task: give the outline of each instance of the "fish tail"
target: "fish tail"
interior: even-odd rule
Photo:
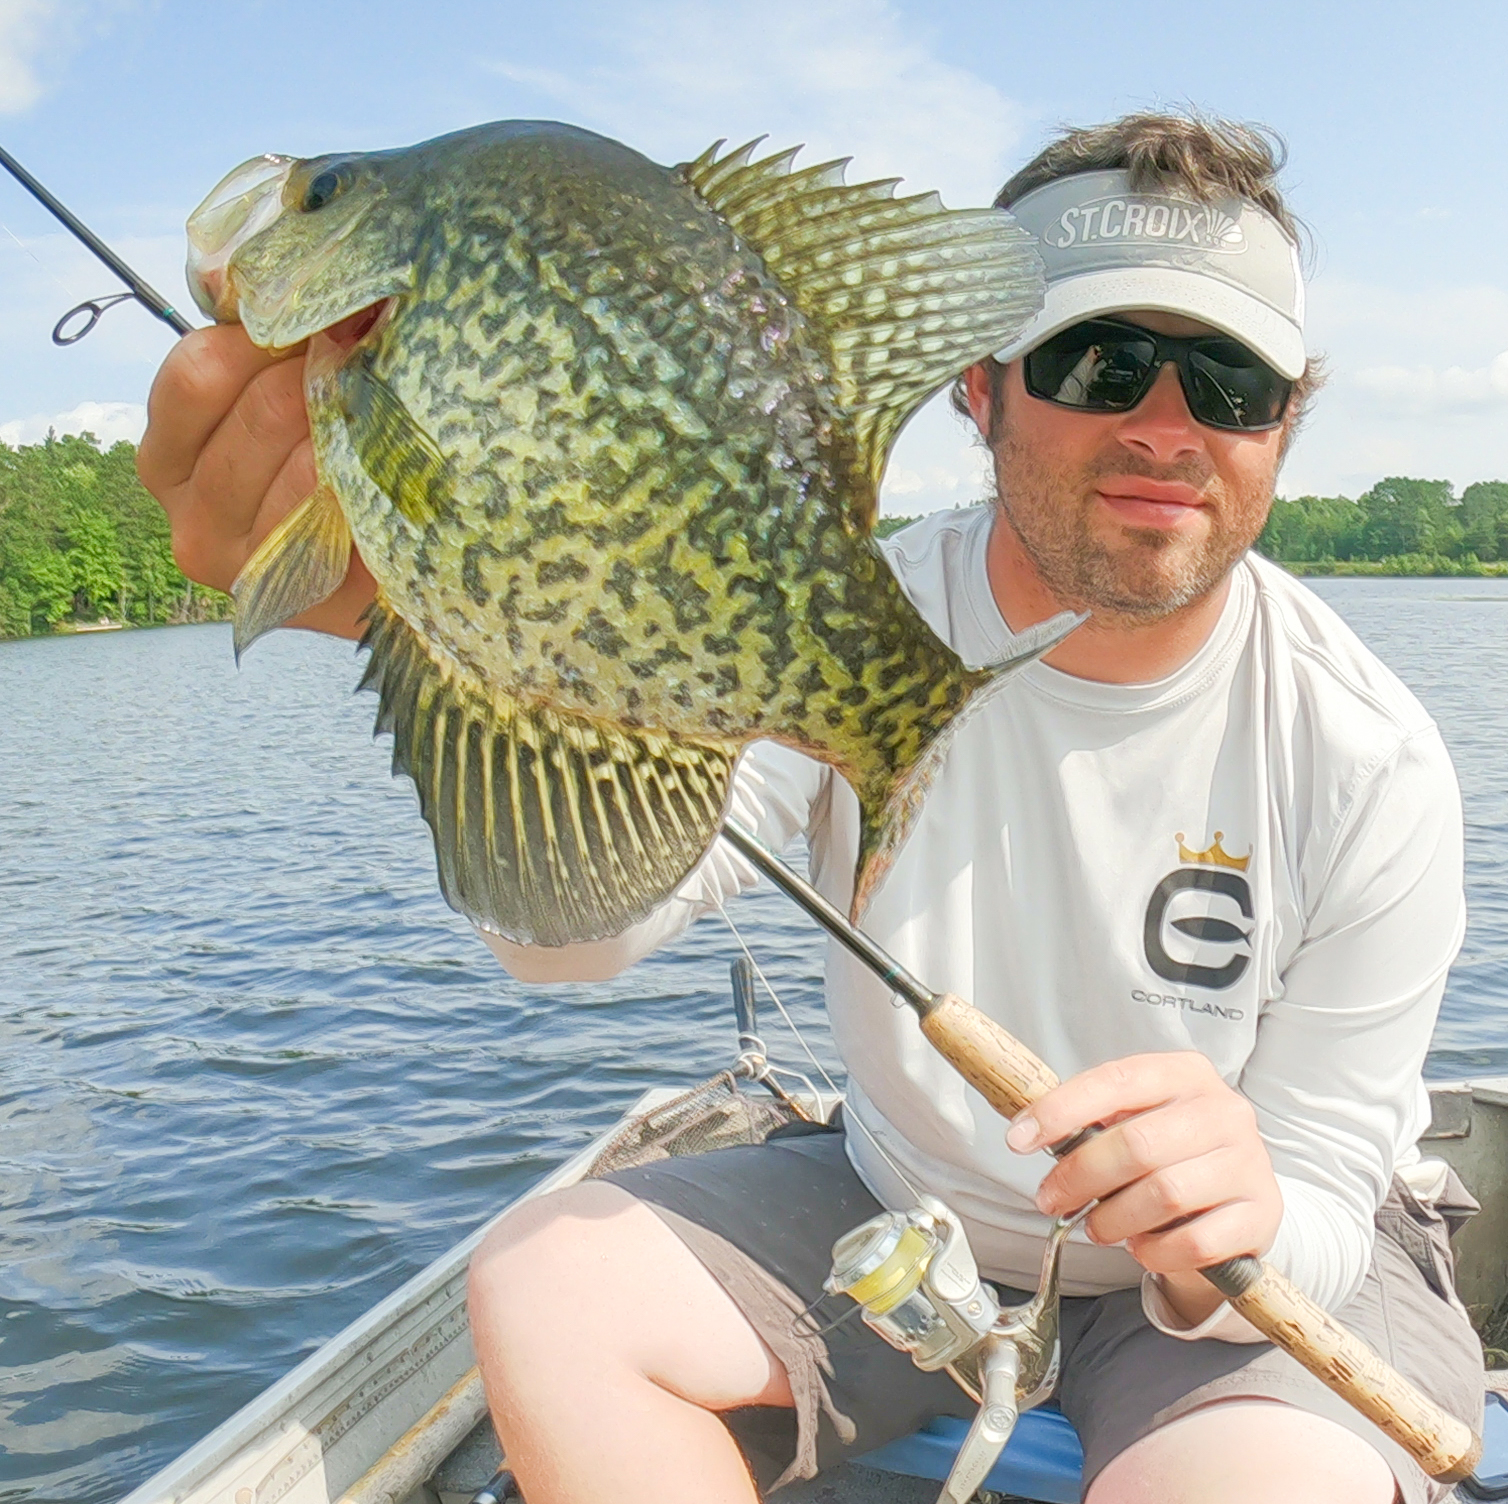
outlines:
[[[1015,636],[1008,656],[980,670],[964,670],[968,693],[959,706],[931,732],[919,756],[902,767],[877,769],[856,781],[861,816],[859,849],[851,918],[858,923],[906,839],[957,734],[1021,669],[1046,654],[1088,617],[1065,611]]]

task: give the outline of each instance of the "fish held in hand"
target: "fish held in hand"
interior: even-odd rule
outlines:
[[[308,342],[305,388],[321,485],[264,542],[235,583],[237,649],[330,594],[344,577],[353,541],[378,584],[364,683],[379,694],[378,728],[394,733],[394,766],[415,780],[448,902],[482,927],[517,941],[554,945],[612,936],[665,900],[716,838],[740,750],[770,737],[833,765],[856,789],[863,815],[854,908],[857,915],[901,841],[926,780],[967,706],[1074,624],[1061,617],[1026,636],[1009,663],[973,670],[934,635],[899,588],[872,539],[880,474],[900,425],[940,385],[1008,340],[1041,302],[1041,271],[1032,241],[1001,210],[946,211],[934,196],[895,197],[893,183],[846,185],[841,162],[794,170],[794,152],[755,160],[752,147],[667,170],[619,143],[562,124],[503,121],[402,150],[312,158],[260,157],[231,173],[190,219],[190,280],[202,308],[272,349]]]

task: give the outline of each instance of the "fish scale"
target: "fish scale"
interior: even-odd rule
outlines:
[[[932,195],[896,199],[893,184],[846,185],[839,163],[793,173],[791,152],[755,161],[749,148],[667,170],[600,136],[544,122],[502,122],[401,151],[298,161],[254,191],[281,193],[282,213],[227,215],[212,194],[193,239],[207,242],[211,221],[259,225],[243,244],[217,247],[226,282],[205,298],[268,346],[313,336],[305,379],[321,489],[259,548],[236,585],[238,647],[338,585],[352,541],[378,583],[364,683],[379,692],[379,728],[394,732],[394,768],[414,777],[449,901],[479,924],[515,939],[556,945],[615,934],[667,898],[716,836],[739,751],[768,736],[831,764],[853,785],[862,809],[856,912],[902,841],[930,774],[969,707],[1071,624],[1037,633],[1008,664],[967,668],[910,606],[871,534],[884,455],[904,419],[943,382],[1002,344],[1037,308],[1042,285],[1034,247],[1001,210],[946,211]],[[385,311],[352,346],[318,333],[380,298]]]

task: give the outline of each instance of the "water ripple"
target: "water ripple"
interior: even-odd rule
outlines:
[[[291,633],[267,639],[234,671],[227,628],[209,627],[5,644],[0,655],[0,990],[0,1504],[116,1499],[608,1124],[649,1084],[690,1084],[728,1062],[732,1044],[726,980],[734,942],[717,918],[612,983],[534,988],[510,981],[436,893],[429,842],[409,788],[390,779],[388,747],[371,742],[372,699],[349,694],[357,673],[346,645]],[[1466,787],[1471,923],[1430,1064],[1438,1074],[1508,1068],[1500,1009],[1508,984],[1508,713],[1482,696],[1508,682],[1507,584],[1331,581],[1320,588],[1418,692],[1444,727]],[[776,894],[745,900],[738,915],[782,993],[821,1048],[819,940]]]

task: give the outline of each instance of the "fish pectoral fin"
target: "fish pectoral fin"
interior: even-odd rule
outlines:
[[[235,605],[234,646],[237,661],[254,640],[328,598],[345,581],[353,538],[333,490],[323,483],[274,528],[242,568],[229,590]]]
[[[341,370],[340,380],[343,414],[352,444],[365,472],[405,518],[421,527],[438,516],[450,498],[451,481],[450,468],[436,441],[425,431],[391,387],[371,370],[366,357],[358,357]]]
[[[378,730],[394,734],[393,768],[412,777],[433,835],[442,890],[451,906],[483,929],[520,943],[554,946],[601,939],[620,933],[669,898],[716,838],[728,798],[737,749],[633,729],[488,690],[446,661],[380,598],[371,609],[364,644],[372,654],[361,685],[379,695]]]
[[[752,161],[757,141],[719,158],[720,143],[678,170],[683,180],[752,248],[827,345],[841,407],[851,422],[854,457],[850,488],[852,515],[865,528],[873,526],[880,478],[894,438],[905,421],[926,398],[961,371],[1006,345],[1041,307],[1046,285],[1034,238],[1001,209],[947,210],[935,194],[895,197],[896,179],[848,186],[843,180],[846,159],[792,171],[793,150]]]

